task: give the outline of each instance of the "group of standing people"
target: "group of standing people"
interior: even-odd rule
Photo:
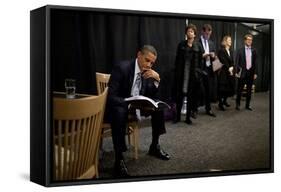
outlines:
[[[178,45],[177,50],[175,64],[174,84],[172,92],[172,96],[173,100],[176,104],[176,116],[174,120],[175,123],[181,121],[181,112],[184,96],[187,100],[185,123],[192,124],[191,117],[196,118],[198,111],[199,102],[200,95],[203,95],[206,114],[213,117],[217,117],[212,110],[211,103],[211,90],[213,87],[217,87],[217,93],[219,102],[218,106],[220,110],[225,111],[225,107],[230,107],[227,99],[235,94],[235,78],[238,78],[238,84],[236,94],[236,110],[240,110],[240,105],[241,95],[245,84],[247,85],[246,98],[246,103],[245,108],[251,111],[252,109],[250,105],[252,84],[253,86],[253,80],[257,78],[256,71],[256,50],[252,46],[253,36],[247,33],[244,37],[244,46],[237,51],[236,56],[236,61],[234,64],[234,56],[232,48],[231,50],[232,38],[228,35],[224,36],[221,43],[222,47],[216,53],[215,44],[210,39],[212,32],[212,26],[209,24],[204,24],[198,41],[196,40],[197,30],[196,26],[190,23],[186,28],[185,32],[186,36],[186,40],[181,41]],[[218,70],[214,71],[213,62],[218,59],[222,65]],[[213,81],[217,75],[217,82]],[[213,85],[216,82],[217,86]]]

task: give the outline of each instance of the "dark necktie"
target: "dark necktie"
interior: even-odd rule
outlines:
[[[132,89],[132,96],[136,96],[140,94],[141,86],[141,72],[140,72],[138,73],[137,74],[136,79]]]

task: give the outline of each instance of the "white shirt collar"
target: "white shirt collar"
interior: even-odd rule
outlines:
[[[135,76],[140,72],[141,72],[139,67],[137,59],[135,61],[135,67],[134,76]]]
[[[225,49],[229,56],[230,56],[230,50],[229,49]]]
[[[209,43],[209,37],[207,40],[202,34],[201,36],[201,40],[204,41],[208,41]]]
[[[205,40],[202,34],[201,37],[202,42],[203,44]]]
[[[137,59],[135,61],[135,68],[134,72],[133,83],[131,89],[131,95],[135,94],[133,93],[134,89],[133,91],[134,85],[135,83],[137,78],[137,74],[141,72],[139,67]]]

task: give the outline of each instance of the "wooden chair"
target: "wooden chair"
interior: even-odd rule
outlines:
[[[98,156],[101,133],[101,126],[103,118],[107,93],[107,89],[101,94],[102,95],[85,97],[77,99],[53,98],[53,177],[55,181],[79,179],[90,179],[98,176]]]
[[[139,124],[137,120],[137,119],[130,115],[129,114],[128,121],[128,127],[127,131],[128,137],[128,143],[134,147],[134,158],[137,159],[138,159],[138,155],[139,137]],[[110,78],[110,74],[108,74],[96,72],[96,79],[98,94],[101,94],[103,91],[108,85],[109,80]],[[102,130],[101,147],[102,145],[102,138],[107,136],[111,135],[111,127],[109,123],[103,123],[102,126]]]

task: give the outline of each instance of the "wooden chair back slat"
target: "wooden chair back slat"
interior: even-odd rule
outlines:
[[[77,99],[53,98],[53,149],[53,177],[55,181],[64,180],[82,179],[91,178],[98,175],[97,164],[98,166],[98,150],[101,134],[101,125],[104,113],[107,92],[107,88],[100,96],[93,96]]]

